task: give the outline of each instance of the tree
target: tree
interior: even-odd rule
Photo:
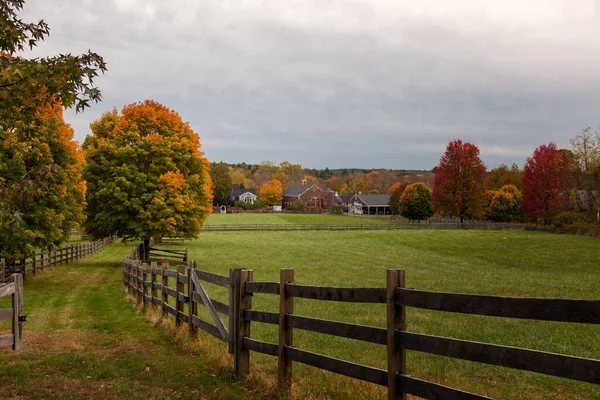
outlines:
[[[416,183],[407,186],[403,192],[399,200],[399,208],[400,215],[410,220],[424,220],[434,215],[431,203],[431,190],[423,183]]]
[[[399,208],[399,203],[400,199],[405,187],[399,182],[392,186],[389,190],[395,189],[390,193],[389,205],[390,207],[390,211],[392,215],[400,215]]]
[[[479,148],[474,144],[453,139],[448,145],[444,154],[441,158],[434,177],[433,203],[436,210],[459,217],[461,222],[466,218],[477,218],[481,216],[483,207],[485,203],[486,169],[484,164],[479,157]]]
[[[7,131],[0,128],[0,203],[2,211],[0,215],[0,256],[10,261],[30,255],[34,248],[48,249],[68,239],[72,229],[83,220],[85,184],[82,180],[82,171],[84,160],[80,147],[73,139],[73,129],[64,122],[62,108],[59,104],[53,105],[40,106],[31,121],[35,133],[33,137],[31,130],[20,130]]]
[[[489,220],[499,222],[517,222],[522,220],[524,214],[520,204],[522,199],[521,192],[513,185],[505,185],[496,192],[487,211],[487,216]]]
[[[199,137],[177,113],[154,101],[149,100],[124,106],[120,114],[116,110],[106,113],[99,119],[91,124],[92,135],[87,137],[83,145],[88,165],[83,173],[88,185],[86,230],[96,238],[115,234],[124,239],[143,239],[147,251],[150,238],[168,236],[193,238],[198,235],[206,218],[210,214],[213,188],[208,171],[208,162],[201,151]]]
[[[534,151],[531,157],[527,158],[522,180],[522,207],[531,219],[542,219],[546,225],[551,219],[555,215],[564,209],[565,199],[569,194],[568,186],[569,182],[564,180],[569,179],[565,171],[571,168],[568,162],[558,150],[554,143],[549,143],[551,144],[538,146]]]
[[[214,164],[210,170],[210,176],[214,187],[213,198],[213,204],[218,205],[229,204],[230,197],[232,188],[232,181],[231,177],[229,173],[229,168],[226,164],[222,163],[223,162]]]
[[[403,186],[401,182],[397,182],[388,188],[387,193],[387,194],[391,194],[390,195],[395,192],[395,191]]]
[[[274,179],[270,181],[263,184],[260,189],[259,194],[259,198],[268,206],[281,205],[283,197],[282,194],[282,186],[279,180]]]
[[[0,0],[0,236],[0,255],[11,261],[29,254],[34,247],[48,249],[58,244],[69,236],[71,228],[81,220],[85,185],[79,181],[82,158],[76,143],[72,141],[73,130],[63,121],[62,107],[74,107],[79,112],[88,107],[90,101],[99,101],[101,97],[100,91],[93,84],[93,78],[107,69],[101,57],[91,52],[81,56],[61,55],[44,58],[27,59],[13,54],[36,46],[49,35],[49,26],[42,20],[36,23],[27,23],[18,18],[17,13],[23,9],[24,0]]]
[[[585,210],[588,221],[591,221],[595,215],[598,207],[598,193],[600,190],[600,181],[598,172],[600,171],[600,135],[592,133],[591,127],[588,127],[569,141],[573,149],[572,153],[575,161],[579,167],[581,178],[581,185],[578,185],[584,192],[582,208]]]
[[[506,185],[514,185],[518,189],[521,187],[522,171],[517,164],[513,163],[510,168],[505,164],[501,164],[491,170],[488,174],[488,189],[493,190],[498,190],[502,187]]]

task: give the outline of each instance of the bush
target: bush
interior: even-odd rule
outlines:
[[[585,223],[585,214],[573,211],[568,212],[564,212],[557,215],[553,218],[552,223],[556,228],[556,231],[560,233],[578,233],[578,229],[579,231],[583,225],[590,225]],[[584,227],[583,230],[587,230]]]
[[[303,201],[299,200],[294,202],[287,208],[291,211],[304,211],[305,209],[305,205]]]
[[[347,212],[347,206],[343,204],[335,204],[330,208],[329,213],[333,215],[343,215],[344,212]]]

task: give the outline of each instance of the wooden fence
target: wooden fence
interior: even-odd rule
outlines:
[[[197,270],[193,261],[188,268],[179,265],[174,272],[165,262],[160,269],[154,264],[142,264],[139,260],[125,259],[123,281],[129,292],[137,296],[138,303],[159,305],[165,315],[174,315],[178,325],[184,322],[189,324],[190,334],[194,335],[200,329],[228,343],[229,352],[234,355],[234,367],[237,377],[249,374],[251,351],[278,357],[278,386],[283,393],[289,393],[292,383],[292,363],[297,362],[346,376],[387,387],[389,399],[405,399],[407,394],[428,399],[489,399],[489,397],[463,391],[409,376],[406,371],[406,351],[411,350],[550,375],[591,383],[600,384],[600,361],[527,349],[436,336],[406,331],[406,306],[440,311],[501,317],[596,324],[600,324],[600,301],[504,297],[431,292],[405,288],[405,272],[401,270],[387,270],[387,287],[375,288],[344,288],[298,285],[294,283],[294,270],[281,269],[279,282],[253,282],[253,270],[232,269],[228,277]],[[304,330],[387,346],[387,370],[379,369],[342,360],[307,351],[293,346],[293,329]],[[293,307],[295,297],[327,301],[387,304],[387,327],[383,328],[316,319],[294,314]],[[279,325],[279,343],[269,343],[254,339],[249,335],[252,322]],[[252,297],[256,294],[279,296],[279,313],[252,310]],[[209,298],[200,281],[213,283],[229,289],[229,305]],[[201,320],[197,315],[198,305],[207,307],[212,321]],[[225,328],[218,314],[229,315],[229,327]],[[169,288],[169,279],[175,279],[176,289]],[[187,313],[183,312],[185,303],[189,304]],[[174,306],[169,304],[170,297],[175,299]]]
[[[13,274],[10,283],[0,283],[0,298],[8,296],[12,296],[12,308],[0,309],[0,320],[12,320],[12,333],[0,336],[0,347],[11,345],[13,350],[19,350],[23,349],[22,330],[22,324],[24,320],[23,311],[23,277],[19,274]]]
[[[389,222],[388,223],[372,224],[207,224],[203,226],[203,231],[288,231],[309,230],[342,231],[351,230],[404,230],[433,229],[438,230],[442,229],[457,230],[481,229],[492,230],[508,229],[521,230],[525,229],[525,224],[482,222],[465,224],[455,223],[417,223]]]
[[[69,263],[84,257],[97,253],[106,247],[106,246],[115,242],[117,238],[115,236],[91,242],[80,243],[69,245],[56,249],[50,251],[36,252],[30,258],[18,260],[12,264],[7,264],[4,259],[0,259],[0,282],[4,282],[8,280],[9,276],[14,273],[19,273],[25,278],[27,271],[35,275],[37,271],[42,270],[47,267],[53,267],[65,263]]]

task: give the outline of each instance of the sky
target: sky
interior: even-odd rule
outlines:
[[[104,100],[79,115],[67,110],[64,118],[74,127],[76,140],[82,141],[90,133],[89,124],[107,111],[151,98],[178,112],[200,136],[203,150],[210,161],[258,163],[263,160],[296,162],[308,168],[362,168],[433,169],[452,138],[476,143],[489,169],[501,163],[522,165],[538,145],[553,141],[561,148],[569,148],[569,139],[587,126],[600,127],[600,0],[454,1],[344,0],[101,0],[27,0],[21,18],[32,21],[42,18],[50,25],[50,37],[26,57],[65,53],[80,54],[90,49],[104,57],[109,71],[96,81]]]

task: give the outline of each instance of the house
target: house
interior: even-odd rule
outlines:
[[[389,205],[390,195],[386,194],[359,194],[352,196],[348,204],[348,213],[361,214],[389,214],[391,213]]]
[[[307,184],[306,180],[302,180],[302,183],[293,185],[287,188],[283,193],[283,203],[282,201],[283,208],[287,208],[296,201],[301,201],[307,204],[313,204],[321,208],[326,209],[330,208],[334,204],[335,196],[335,192],[330,189],[324,190],[315,184]]]
[[[256,189],[252,188],[241,188],[239,184],[233,184],[230,196],[230,199],[233,205],[238,201],[242,201],[248,203],[253,204],[257,199]]]

